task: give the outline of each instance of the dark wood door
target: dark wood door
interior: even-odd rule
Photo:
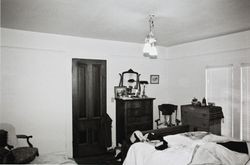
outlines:
[[[72,59],[73,67],[73,76],[72,74],[73,86],[73,154],[74,158],[78,158],[88,156],[100,154],[106,151],[104,143],[103,133],[103,125],[102,120],[106,112],[106,60],[94,60],[76,59]]]

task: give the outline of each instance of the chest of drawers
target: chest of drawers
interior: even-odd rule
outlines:
[[[182,124],[185,125],[189,125],[190,131],[205,131],[210,132],[214,134],[221,135],[221,120],[223,117],[223,115],[221,107],[216,106],[210,107],[205,107],[189,105],[182,105],[181,108],[181,116]]]
[[[116,137],[117,143],[121,143],[122,145],[123,139],[127,141],[132,133],[136,130],[144,131],[153,129],[153,102],[154,98],[137,98],[129,99],[131,98],[126,99],[126,98],[122,99],[118,98],[116,100]]]

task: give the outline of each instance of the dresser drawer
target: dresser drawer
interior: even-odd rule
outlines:
[[[143,116],[129,116],[127,119],[128,124],[142,122],[152,122],[152,115],[145,115]]]
[[[182,118],[182,123],[185,125],[192,125],[192,126],[205,128],[209,127],[210,123],[209,125],[209,120],[204,120],[197,118],[191,118],[187,116],[187,117]]]
[[[128,108],[127,111],[127,115],[128,117],[132,116],[136,116],[134,117],[139,116],[148,115],[152,114],[152,110],[148,109],[150,108],[146,108],[140,107],[142,108]]]
[[[204,110],[182,110],[181,112],[182,116],[186,116],[190,118],[190,117],[193,118],[198,118],[202,119],[209,120],[209,112]]]
[[[143,106],[143,102],[141,101],[130,101],[126,102],[126,108],[129,108],[127,109],[132,108],[132,109],[135,108],[142,108]]]

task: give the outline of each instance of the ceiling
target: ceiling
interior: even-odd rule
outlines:
[[[169,46],[197,40],[204,39],[241,31],[250,30],[250,0],[1,0],[1,27],[32,31],[50,33],[69,35],[75,36],[128,42],[143,43],[146,35],[149,30],[149,26],[148,22],[149,14],[155,14],[155,35],[157,39],[157,44],[163,46]]]

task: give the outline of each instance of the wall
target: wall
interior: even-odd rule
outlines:
[[[119,73],[132,68],[142,74],[141,80],[149,80],[149,74],[160,74],[160,85],[148,85],[146,92],[149,96],[156,97],[154,108],[154,119],[156,119],[158,114],[157,105],[168,102],[180,105],[188,103],[195,96],[200,99],[205,96],[205,66],[218,65],[234,64],[235,68],[235,78],[239,80],[239,64],[245,62],[250,62],[249,56],[250,40],[250,31],[180,45],[167,48],[162,47],[158,47],[160,55],[158,59],[154,60],[143,57],[141,52],[142,48],[141,44],[101,40],[42,33],[15,30],[2,28],[2,54],[1,61],[2,93],[1,116],[4,122],[10,122],[14,124],[18,133],[32,134],[34,137],[32,140],[35,145],[39,147],[40,153],[63,151],[72,156],[72,118],[71,63],[72,58],[107,59],[107,111],[113,120],[112,133],[113,144],[115,144],[115,105],[112,98],[114,91],[113,87],[119,84]],[[239,128],[239,110],[235,109],[235,128]],[[239,88],[239,84],[235,83],[235,89],[236,93]]]
[[[2,107],[1,109],[2,101],[2,76],[0,76],[0,123],[2,120]],[[2,52],[1,50],[3,49],[0,49],[0,75],[2,73],[1,68],[1,62],[2,64],[1,60]],[[0,45],[2,45],[2,41],[1,43],[2,39],[2,33],[0,29]],[[0,12],[1,10],[1,2],[0,4]],[[1,22],[1,17],[0,19]],[[1,13],[0,15],[1,16]]]
[[[41,33],[15,30],[2,28],[2,33],[2,72],[1,76],[3,81],[2,88],[2,99],[3,103],[0,108],[4,110],[2,116],[4,122],[10,122],[15,126],[17,133],[33,134],[32,142],[38,147],[41,154],[48,152],[66,151],[70,155],[72,155],[72,82],[71,72],[72,58],[99,59],[103,59],[107,60],[107,111],[113,120],[112,133],[113,144],[115,144],[115,104],[112,98],[114,94],[114,86],[119,85],[119,73],[127,70],[131,68],[142,74],[141,79],[149,80],[149,74],[156,74],[164,75],[165,69],[165,61],[161,59],[149,59],[142,56],[142,45],[140,44],[110,41],[92,39]],[[154,108],[157,109],[158,100],[164,100],[165,94],[160,92],[165,88],[164,83],[164,76],[162,76],[160,85],[152,85],[147,88],[147,92],[148,96],[157,97]],[[159,47],[160,54],[165,54],[166,49]]]
[[[2,110],[3,112],[2,107],[2,81],[1,77],[3,76],[0,76],[0,123],[3,119],[2,118],[3,116],[2,112],[3,114]],[[0,54],[0,66],[1,66],[1,53]],[[0,68],[0,73],[2,73],[1,68],[1,67]]]
[[[3,119],[2,118],[3,115],[2,114],[2,106],[1,108],[2,102],[2,76],[0,76],[0,123]],[[0,49],[0,75],[2,72],[1,68],[3,67],[1,67],[2,65],[1,66],[2,62],[1,60],[2,58],[2,49]],[[2,44],[1,39],[2,41],[2,34],[0,30],[0,43],[2,46],[1,42]]]
[[[167,97],[166,99],[179,105],[191,102],[192,97],[197,97],[200,101],[205,95],[205,68],[208,66],[221,66],[226,65],[233,64],[233,87],[234,85],[233,94],[234,105],[233,109],[234,113],[233,125],[234,129],[234,138],[240,138],[240,65],[243,63],[250,63],[250,31],[244,31],[246,32],[237,33],[220,37],[203,40],[180,45],[171,47],[168,48],[168,59],[166,62],[167,70],[166,68],[167,82],[166,89],[167,93]]]

